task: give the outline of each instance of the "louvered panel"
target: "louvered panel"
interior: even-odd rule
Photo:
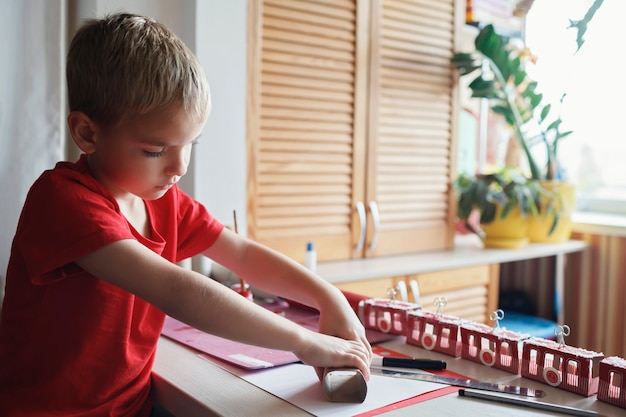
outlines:
[[[270,17],[279,17],[294,22],[315,22],[322,25],[328,19],[333,19],[336,26],[341,26],[353,23],[352,17],[355,11],[344,10],[340,7],[335,7],[334,5],[324,6],[314,1],[290,0],[265,0],[263,12],[265,18]]]
[[[285,130],[277,130],[265,129],[260,131],[260,137],[266,140],[277,140],[292,141],[295,143],[316,142],[321,144],[323,143],[325,147],[335,144],[341,146],[342,151],[345,151],[345,146],[351,146],[351,135],[338,132],[310,131],[301,131],[297,132]]]
[[[448,1],[426,0],[413,0],[409,1],[399,0],[386,0],[384,4],[386,18],[394,22],[403,21],[413,22],[417,20],[424,24],[431,26],[445,28],[448,33],[452,33],[450,24],[451,22],[451,17],[454,12],[454,2]]]
[[[301,0],[266,0],[267,7],[274,5],[286,10],[295,10],[302,11],[306,13],[312,13],[318,15],[334,17],[344,21],[352,21],[356,7],[353,1],[345,0],[332,0],[322,1],[316,0],[305,2]]]
[[[310,206],[308,205],[303,205],[296,207],[289,207],[287,208],[280,204],[273,206],[267,204],[259,211],[265,216],[279,217],[289,213],[301,216],[302,215],[344,215],[348,214],[345,208],[338,204],[334,204],[321,207]]]
[[[293,45],[296,41],[295,37],[291,42],[267,40],[264,44],[264,48],[268,51],[272,51],[277,53],[277,55],[281,54],[288,57],[295,55],[300,56],[315,56],[318,60],[325,59],[329,59],[341,63],[350,63],[354,61],[354,58],[341,42],[334,45],[326,40],[318,38],[319,44],[311,45],[310,39],[303,39],[297,38],[299,45],[299,49],[293,52]],[[277,36],[281,34],[277,32],[273,35]],[[282,35],[287,37],[287,33],[282,33]],[[333,47],[338,48],[345,48],[343,49],[333,49]],[[303,41],[307,43],[299,43]]]
[[[338,223],[343,219],[348,216],[313,215],[300,216],[294,215],[291,211],[290,215],[284,218],[280,217],[268,217],[262,220],[261,225],[264,229],[271,230],[283,230],[289,228],[300,228],[304,223],[306,227],[324,227]]]
[[[335,81],[340,82],[353,83],[353,75],[329,68],[327,61],[322,62],[322,60],[316,61],[315,59],[294,57],[288,62],[282,62],[281,59],[285,60],[289,59],[283,55],[267,53],[267,60],[262,63],[263,77],[265,74],[280,75],[285,75],[297,77],[307,77],[313,80]]]
[[[419,103],[404,101],[404,107],[400,108],[396,106],[390,106],[386,103],[381,103],[379,110],[380,117],[386,120],[393,120],[394,117],[398,117],[402,120],[412,121],[421,119],[425,121],[432,120],[446,120],[445,114],[450,111],[449,107],[445,105],[445,103],[436,102],[429,105],[424,103]]]
[[[298,169],[304,170],[307,172],[321,172],[321,170],[328,172],[325,168],[328,165],[337,165],[341,167],[350,163],[350,157],[338,154],[326,154],[319,152],[309,152],[300,153],[288,152],[261,152],[264,160],[273,163],[265,165],[263,169],[274,169],[276,163],[290,166],[289,172],[293,172]],[[347,172],[341,168],[338,168],[333,172]],[[318,164],[314,166],[311,164]],[[301,165],[309,164],[305,166]]]
[[[263,142],[260,148],[261,152],[274,152],[278,151],[287,152],[297,152],[310,154],[311,143],[303,141],[275,139],[269,139]],[[315,140],[316,144],[314,145],[320,153],[313,156],[314,157],[328,157],[324,154],[339,154],[350,155],[349,149],[344,143],[334,143],[326,141],[319,141]]]
[[[394,253],[400,250],[410,251],[423,250],[423,239],[431,239],[428,249],[446,248],[451,245],[449,220],[451,207],[449,195],[453,113],[453,76],[449,60],[453,53],[455,6],[454,0],[439,1],[417,0],[381,0],[373,29],[378,36],[371,61],[378,63],[371,86],[376,100],[371,106],[373,122],[371,126],[376,139],[369,142],[373,155],[369,165],[373,171],[368,177],[368,200],[377,201],[379,213],[378,247],[367,256]]]
[[[267,87],[271,86],[274,88],[284,88],[284,86],[295,87],[303,87],[305,92],[308,94],[315,94],[319,90],[336,94],[348,94],[352,97],[346,97],[347,101],[351,100],[354,93],[354,89],[352,84],[345,82],[330,80],[321,80],[288,75],[284,74],[275,74],[267,71],[263,74],[264,84]],[[273,89],[270,91],[265,91],[267,95],[274,93]]]
[[[256,172],[254,218],[253,238],[301,261],[307,240],[315,240],[320,260],[326,258],[325,251],[333,252],[338,247],[343,248],[327,259],[350,257],[352,233],[352,202],[354,155],[354,126],[356,46],[356,6],[354,1],[264,0],[262,9],[261,48],[259,63],[260,81],[258,99],[258,143],[256,149]]]
[[[381,139],[387,136],[385,135],[394,135],[410,137],[416,137],[417,134],[420,137],[426,137],[435,139],[439,138],[446,141],[449,134],[447,136],[444,130],[441,129],[441,125],[437,126],[428,126],[426,121],[419,123],[412,119],[403,119],[403,122],[408,126],[386,125],[381,125],[379,131]]]
[[[260,185],[269,184],[284,184],[288,186],[296,185],[297,186],[304,184],[335,184],[340,183],[351,184],[350,178],[340,174],[324,173],[318,173],[314,175],[304,176],[284,175],[273,173],[271,174],[264,175],[262,181],[259,182]]]
[[[269,29],[264,32],[280,39],[291,38],[291,42],[287,42],[280,40],[267,40],[265,44],[267,51],[282,53],[302,55],[312,54],[319,58],[332,59],[341,62],[354,62],[354,56],[350,52],[350,42],[345,40],[339,40],[324,38],[318,36],[314,37],[310,35],[302,35],[295,33]],[[298,51],[293,51],[293,47],[294,43],[299,45]]]
[[[302,45],[298,45],[299,53],[285,53],[272,51],[268,51],[264,54],[265,62],[276,64],[284,64],[290,66],[302,66],[303,68],[318,69],[343,72],[352,70],[354,64],[350,61],[343,61],[323,56],[313,55],[315,51],[311,48],[303,48]],[[337,75],[345,76],[348,74],[335,74],[327,71],[319,73],[330,78]],[[349,80],[351,78],[341,78]]]
[[[427,166],[423,164],[419,165],[403,166],[396,165],[383,167],[384,169],[379,170],[379,179],[383,181],[391,176],[395,174],[406,174],[407,181],[413,182],[414,178],[420,180],[423,178],[428,179],[432,176],[437,176],[444,175],[449,171],[446,165]],[[414,196],[407,196],[407,198],[411,198]]]
[[[297,99],[286,97],[280,97],[267,95],[262,97],[261,102],[263,109],[262,115],[269,118],[273,116],[288,119],[320,119],[327,120],[331,117],[333,121],[339,121],[345,123],[351,121],[350,114],[351,107],[350,103],[334,102],[325,102],[308,98]]]
[[[383,35],[385,39],[408,42],[427,42],[430,44],[436,44],[443,47],[449,47],[452,41],[448,28],[444,24],[438,27],[433,24],[432,20],[425,18],[428,24],[415,24],[419,21],[419,17],[414,17],[412,21],[407,21],[395,20],[392,25],[383,28]],[[398,17],[398,13],[386,13],[388,17]]]
[[[297,121],[313,121],[324,120],[331,123],[337,123],[341,125],[349,125],[351,121],[351,114],[340,111],[317,111],[314,109],[306,109],[295,107],[303,101],[301,100],[284,99],[283,102],[289,105],[289,103],[293,103],[294,107],[284,108],[275,106],[273,107],[268,106],[260,113],[267,119],[289,120],[294,127],[297,127]],[[309,101],[310,106],[315,108],[315,103]]]
[[[318,132],[341,133],[352,134],[352,126],[347,124],[343,125],[327,123],[323,120],[312,122],[307,122],[301,121],[297,123],[288,120],[274,119],[265,119],[261,128],[265,130],[270,129],[274,129],[278,130],[287,128],[302,131],[304,132],[312,130],[317,130]]]
[[[317,196],[295,195],[289,196],[270,196],[261,198],[259,202],[263,207],[270,206],[299,206],[289,213],[295,213],[298,207],[303,206],[313,206],[317,205],[321,206],[331,204],[335,204],[339,205],[343,204],[347,201],[340,196]],[[288,219],[282,219],[284,222],[288,221]]]
[[[449,188],[453,105],[451,99],[453,92],[450,58],[453,50],[454,18],[461,2],[452,0],[256,0],[250,9],[258,14],[258,22],[251,25],[259,36],[248,38],[258,52],[249,63],[254,94],[249,97],[251,150],[249,224],[250,236],[300,261],[307,240],[315,240],[320,260],[344,259],[360,255],[351,251],[359,233],[359,222],[352,205],[358,200],[378,202],[381,223],[378,249],[367,256],[448,247],[452,243]],[[369,224],[367,240],[372,240],[372,228]]]
[[[308,11],[292,9],[285,7],[283,1],[270,5],[267,1],[263,9],[264,19],[264,26],[271,27],[281,27],[297,33],[303,33],[316,34],[326,37],[336,39],[355,39],[355,20],[352,18],[343,18],[338,16],[326,15]],[[309,2],[300,2],[306,6],[314,6]]]
[[[324,87],[318,85],[316,89],[312,90],[311,88],[297,88],[286,85],[274,83],[271,91],[264,97],[268,98],[272,96],[290,98],[300,98],[305,97],[311,100],[323,100],[328,102],[351,103],[353,90],[349,89],[345,89],[348,91],[341,91],[335,87],[322,89]],[[279,81],[285,81],[282,76]],[[265,83],[268,85],[272,83]]]

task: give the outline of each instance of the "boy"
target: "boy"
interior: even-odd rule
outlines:
[[[292,260],[224,228],[205,208],[180,190],[175,183],[185,174],[193,144],[197,141],[210,111],[210,96],[206,79],[195,57],[176,36],[160,23],[142,16],[120,13],[86,23],[72,40],[67,59],[67,79],[70,111],[68,129],[83,154],[76,163],[59,162],[54,169],[44,172],[29,191],[15,235],[7,273],[6,292],[0,326],[0,416],[146,416],[151,413],[150,372],[165,313],[207,332],[251,344],[292,351],[305,363],[317,368],[345,366],[357,367],[368,379],[371,350],[361,324],[341,292]],[[178,267],[175,263],[201,252],[259,288],[320,309],[320,333],[311,332],[253,303],[203,275]]]

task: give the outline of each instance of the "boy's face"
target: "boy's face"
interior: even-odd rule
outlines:
[[[136,196],[146,200],[152,200],[160,198],[186,173],[193,145],[197,140],[205,123],[194,121],[181,111],[175,110],[156,112],[137,116],[115,127],[97,127],[94,134],[95,151],[88,155],[89,165],[93,175],[106,186],[117,200]]]

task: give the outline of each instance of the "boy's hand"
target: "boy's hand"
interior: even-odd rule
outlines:
[[[341,302],[333,304],[328,308],[323,309],[320,314],[319,323],[319,332],[328,335],[332,335],[353,343],[357,346],[359,351],[366,355],[362,358],[366,363],[366,369],[364,370],[359,367],[364,376],[369,380],[369,366],[371,362],[372,350],[366,336],[364,327],[348,303]],[[323,373],[323,369],[317,369],[318,375],[321,379]],[[348,364],[332,365],[333,366],[351,366]]]
[[[365,345],[360,341],[356,340],[349,340],[314,332],[309,332],[302,343],[303,348],[295,352],[296,356],[304,363],[308,365],[314,366],[319,379],[322,380],[324,368],[331,368],[346,367],[357,368],[363,375],[367,381],[370,377],[370,372],[369,368],[371,361],[371,352],[369,344]]]

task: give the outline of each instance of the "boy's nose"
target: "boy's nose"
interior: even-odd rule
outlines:
[[[182,177],[186,174],[189,161],[189,155],[182,149],[178,152],[173,152],[170,158],[166,167],[166,173],[169,175]]]

